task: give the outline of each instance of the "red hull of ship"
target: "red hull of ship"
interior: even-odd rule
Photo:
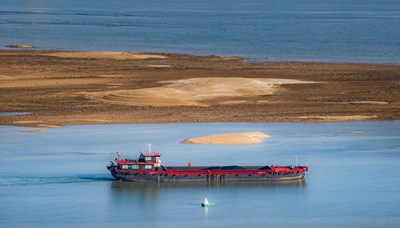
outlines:
[[[141,153],[138,160],[120,159],[119,152],[115,153],[115,163],[111,160],[111,165],[107,167],[111,172],[112,176],[118,180],[141,182],[167,182],[202,181],[213,182],[236,181],[272,181],[289,180],[302,179],[308,170],[308,166],[224,166],[200,167],[202,166],[193,167],[189,162],[188,166],[168,167],[162,166],[159,158],[161,154],[154,152]]]

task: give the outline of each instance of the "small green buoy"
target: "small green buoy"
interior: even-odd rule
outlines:
[[[213,203],[209,203],[207,197],[206,197],[202,203],[201,202],[202,207],[207,207],[216,205]]]

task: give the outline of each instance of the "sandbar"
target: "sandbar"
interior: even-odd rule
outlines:
[[[274,89],[280,85],[289,84],[316,83],[290,79],[262,78],[224,77],[217,77],[209,78],[205,78],[193,78],[178,80],[164,81],[160,81],[161,86],[148,88],[128,90],[111,90],[99,92],[87,93],[83,94],[87,97],[95,99],[105,102],[127,105],[142,106],[206,106],[210,105],[234,103],[239,99],[245,99],[238,102],[242,103],[257,102],[259,97],[265,95],[270,95],[274,93]]]
[[[230,133],[211,135],[192,138],[182,140],[180,143],[187,144],[217,144],[232,145],[255,144],[260,143],[264,140],[270,138],[271,138],[271,136],[263,133],[261,132],[239,132],[237,133]]]
[[[168,58],[168,57],[164,55],[148,54],[139,53],[127,52],[118,52],[105,51],[101,52],[59,52],[44,54],[45,55],[58,57],[65,58],[85,58],[89,59],[102,58],[120,60],[124,60],[128,59],[134,60],[155,59],[164,59]]]
[[[47,130],[41,129],[34,129],[30,130],[24,130],[21,132],[32,133],[40,133],[47,132]]]
[[[23,44],[12,44],[10,45],[6,45],[5,47],[11,48],[15,48],[26,49],[33,48],[32,46]]]

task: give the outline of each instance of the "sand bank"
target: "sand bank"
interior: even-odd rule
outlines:
[[[364,104],[379,105],[388,105],[391,103],[384,101],[356,101],[352,102],[349,102],[349,104]]]
[[[360,121],[371,120],[376,119],[377,116],[360,115],[342,116],[315,116],[309,115],[311,116],[304,116],[294,117],[294,119],[300,119],[307,120],[313,122],[343,122],[356,121]]]
[[[33,46],[21,44],[12,44],[10,45],[6,45],[5,47],[11,48],[15,48],[26,49],[33,48]]]
[[[119,60],[135,60],[156,59],[167,59],[168,57],[164,55],[148,54],[139,53],[127,52],[58,52],[54,53],[48,53],[44,55],[59,57],[64,58],[81,58],[90,59],[103,58]]]
[[[147,64],[149,65],[144,65],[145,67],[154,68],[170,68],[171,66],[170,65],[156,64]]]
[[[89,93],[85,93],[86,97],[91,98],[105,102],[128,105],[141,106],[204,106],[220,104],[254,103],[258,102],[257,96],[270,95],[274,93],[274,89],[280,85],[288,84],[316,83],[292,79],[254,78],[230,77],[215,77],[213,78],[193,78],[180,80],[160,81],[161,86],[149,88],[130,90],[119,90]]]
[[[233,133],[219,134],[199,137],[181,140],[180,143],[187,144],[217,144],[234,145],[251,144],[255,144],[259,143],[268,138],[272,137],[261,132],[241,132],[239,133]]]
[[[34,129],[30,130],[24,130],[21,132],[32,133],[40,133],[47,132],[47,130],[41,129]]]

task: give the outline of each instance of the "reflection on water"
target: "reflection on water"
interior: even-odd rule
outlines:
[[[220,182],[187,182],[165,183],[146,183],[136,182],[112,181],[110,185],[113,196],[119,199],[124,200],[128,199],[139,200],[140,202],[153,203],[159,202],[161,197],[167,193],[179,197],[180,194],[184,194],[192,191],[199,194],[199,206],[202,199],[202,194],[218,191],[228,195],[232,194],[232,198],[236,192],[246,191],[250,190],[254,191],[277,190],[281,191],[284,189],[301,189],[306,187],[306,182],[303,178],[302,180],[280,181],[256,181]]]
[[[209,207],[204,207],[204,215],[207,219],[208,215],[208,211]]]
[[[202,189],[200,188],[223,189],[236,188],[240,189],[257,188],[303,188],[306,186],[306,182],[305,178],[300,180],[280,181],[253,181],[219,182],[178,182],[156,183],[131,182],[123,181],[115,181],[111,182],[111,188],[117,192],[124,193],[151,192],[155,194],[163,189],[188,188],[195,188]]]
[[[192,220],[188,224],[200,222],[205,218],[204,222],[208,222],[220,216],[224,217],[231,216],[229,213],[236,206],[239,211],[257,208],[262,209],[258,212],[266,211],[262,208],[268,208],[270,204],[276,204],[276,199],[272,200],[268,202],[267,198],[275,197],[279,198],[286,194],[301,195],[307,187],[305,180],[293,180],[295,181],[270,182],[254,181],[248,182],[244,181],[238,182],[188,182],[166,183],[148,183],[132,182],[114,181],[110,182],[110,201],[121,210],[128,210],[138,212],[145,217],[151,218],[150,214],[156,213],[158,217],[157,221],[171,221],[171,217],[184,216],[188,220]],[[202,207],[201,204],[206,196],[216,206],[208,207]],[[243,212],[245,216],[250,212]],[[280,202],[280,204],[285,204],[285,202]]]

